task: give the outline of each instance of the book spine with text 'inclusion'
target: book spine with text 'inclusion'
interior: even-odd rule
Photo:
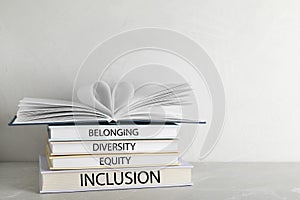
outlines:
[[[181,164],[177,166],[151,167],[129,168],[100,169],[80,170],[64,170],[52,171],[48,169],[46,158],[44,157],[40,157],[40,193],[66,192],[100,190],[128,189],[133,188],[163,187],[180,186],[185,186],[192,185],[191,180],[191,172],[192,166],[188,164]]]

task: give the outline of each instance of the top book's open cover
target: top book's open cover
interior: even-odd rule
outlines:
[[[12,120],[7,124],[10,126],[15,126],[34,125],[44,125],[63,126],[83,125],[131,125],[150,125],[148,124],[155,125],[176,125],[181,122],[171,121],[157,121],[151,120],[153,121],[139,120],[129,121],[125,120],[113,121],[108,122],[108,121],[97,120],[89,121],[75,121],[73,120],[61,122],[21,122],[17,121],[17,116],[14,116]],[[200,121],[198,122],[190,122],[193,123],[202,124],[206,124],[206,122],[204,121]]]
[[[206,123],[188,119],[181,115],[180,106],[184,105],[189,103],[188,99],[190,88],[185,84],[171,85],[163,88],[152,85],[145,85],[135,89],[132,85],[126,82],[121,82],[117,84],[111,89],[106,82],[101,81],[85,87],[80,88],[77,93],[78,100],[80,103],[72,101],[50,99],[24,98],[19,102],[17,115],[9,125],[56,124],[115,124],[145,124],[149,123],[153,124],[189,122],[190,123]]]

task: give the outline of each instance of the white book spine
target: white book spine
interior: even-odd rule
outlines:
[[[107,140],[130,139],[173,139],[177,137],[178,129],[178,125],[116,125],[111,125],[107,126],[103,125],[80,125],[76,126],[48,126],[49,136],[49,141],[57,141],[80,140]]]
[[[47,168],[47,164],[45,158],[40,158],[40,192],[43,193],[68,192],[80,191],[101,190],[129,189],[134,188],[162,187],[179,186],[185,186],[192,185],[191,180],[191,165],[187,165],[160,167],[127,168],[121,169],[101,169],[79,170],[67,170],[51,171]]]
[[[71,142],[49,142],[50,152],[51,155],[62,155],[83,154],[94,154],[127,153],[149,153],[178,152],[178,140],[115,140],[113,141],[93,141]]]
[[[95,168],[108,168],[117,167],[121,168],[128,167],[154,166],[171,165],[178,165],[178,153],[170,153],[168,154],[115,154],[111,155],[111,154],[106,155],[104,154],[98,155],[66,156],[50,156],[49,159],[50,169],[72,169]]]

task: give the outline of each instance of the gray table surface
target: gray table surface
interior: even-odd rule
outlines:
[[[216,200],[221,199],[236,200],[240,199],[251,200],[249,199],[257,200],[296,199],[300,199],[300,163],[194,163],[193,176],[194,185],[190,187],[158,188],[154,189],[121,190],[115,191],[100,191],[71,193],[49,194],[38,194],[38,163],[32,162],[8,162],[6,163],[0,163],[0,199],[53,199],[57,200],[62,199],[112,199],[116,200],[129,199],[147,199],[151,200],[166,199],[209,199]]]

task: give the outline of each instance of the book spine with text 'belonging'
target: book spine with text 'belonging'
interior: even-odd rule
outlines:
[[[110,140],[133,139],[174,139],[177,137],[178,129],[178,125],[116,125],[111,125],[107,126],[103,125],[87,125],[65,126],[51,126],[51,124],[48,128],[49,141],[58,141],[81,140]]]

